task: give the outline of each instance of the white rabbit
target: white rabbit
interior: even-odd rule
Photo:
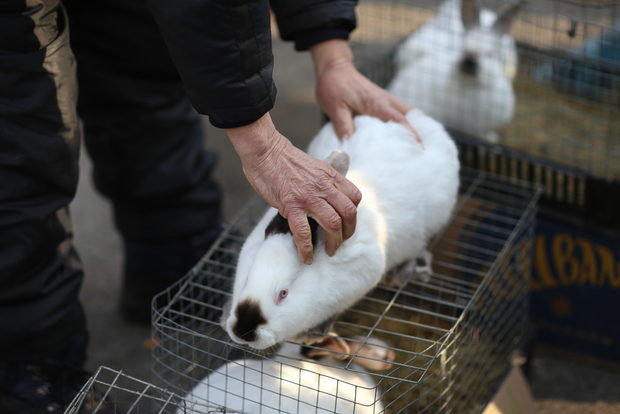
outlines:
[[[415,32],[405,40],[396,52],[396,75],[387,88],[393,95],[410,104],[421,109],[447,126],[495,142],[497,138],[496,130],[511,121],[514,112],[515,98],[512,84],[517,68],[517,54],[515,41],[509,33],[510,26],[521,6],[520,2],[512,5],[498,14],[487,9],[479,10],[475,0],[447,0],[439,9],[436,18]]]
[[[317,159],[324,159],[337,149],[334,165],[350,156],[350,167],[346,176],[363,194],[357,210],[357,226],[354,234],[340,246],[332,258],[324,252],[324,234],[318,229],[313,263],[307,266],[300,261],[286,220],[271,207],[248,237],[240,252],[230,305],[223,314],[223,326],[234,341],[262,349],[295,337],[324,323],[351,306],[376,285],[387,271],[406,262],[415,263],[418,258],[427,260],[427,242],[447,224],[456,200],[459,183],[459,164],[456,147],[442,125],[415,108],[407,114],[407,120],[423,141],[424,149],[403,125],[366,116],[354,117],[355,132],[351,138],[343,142],[338,139],[331,124],[326,124],[310,144],[308,153]]]
[[[345,353],[360,354],[371,354],[371,358],[384,359],[383,368],[390,367],[387,363],[395,358],[385,343],[373,338],[360,346],[358,342],[348,343],[337,337],[326,336],[319,346],[328,348],[337,353],[315,348],[305,350],[298,344],[285,342],[273,359],[260,360],[254,359],[243,359],[232,361],[218,368],[201,381],[186,397],[176,414],[186,414],[214,412],[215,406],[225,408],[226,412],[261,413],[265,414],[281,412],[290,413],[382,413],[384,408],[379,398],[380,394],[371,376],[359,365],[354,362],[345,369],[345,360],[351,357]],[[361,361],[364,357],[356,357],[354,361]],[[312,353],[318,359],[309,358]],[[344,354],[346,358],[337,356]]]

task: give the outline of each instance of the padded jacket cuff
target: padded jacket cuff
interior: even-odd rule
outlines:
[[[348,39],[350,32],[346,27],[326,27],[323,28],[301,32],[295,35],[295,50],[302,51],[308,50],[312,46],[321,42],[332,39]]]
[[[262,117],[263,115],[271,110],[275,101],[275,84],[273,88],[273,93],[268,95],[262,100],[256,104],[245,106],[226,108],[217,108],[212,111],[209,117],[209,120],[212,125],[218,128],[233,128],[248,125]]]

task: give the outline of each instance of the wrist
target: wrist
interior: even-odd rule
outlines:
[[[314,67],[317,78],[321,77],[323,73],[333,68],[345,65],[354,65],[354,59],[352,51],[346,39],[331,39],[326,41],[318,43],[310,47],[310,50],[314,65]]]
[[[236,152],[240,158],[244,168],[255,168],[263,162],[268,157],[273,156],[274,152],[281,151],[286,143],[284,137],[277,131],[268,112],[253,123],[240,127],[224,129]]]

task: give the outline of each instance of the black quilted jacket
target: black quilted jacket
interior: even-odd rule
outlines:
[[[295,41],[297,50],[303,50],[316,43],[332,38],[346,38],[355,25],[354,0],[273,0],[269,4],[268,0],[149,0],[151,8],[165,39],[194,106],[201,113],[207,115],[215,126],[227,128],[245,125],[258,119],[273,107],[277,90],[272,79],[273,59],[271,48],[270,17],[270,4],[276,16],[282,39]]]

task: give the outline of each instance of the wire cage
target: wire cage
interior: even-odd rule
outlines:
[[[102,414],[113,413],[147,413],[166,412],[180,403],[183,399],[164,389],[111,368],[101,366],[87,382],[66,409],[64,414],[98,413]]]
[[[540,207],[566,212],[602,227],[620,228],[620,220],[614,212],[620,204],[620,166],[620,2],[612,0],[546,0],[523,2],[516,0],[476,0],[481,12],[479,25],[490,25],[494,15],[499,16],[512,5],[520,4],[507,35],[498,42],[496,38],[482,35],[466,37],[458,0],[360,0],[358,8],[358,29],[353,33],[352,42],[358,66],[368,77],[414,105],[421,108],[448,126],[459,147],[463,165],[540,184],[545,188]],[[491,134],[482,133],[486,121],[495,127]],[[512,111],[505,105],[510,94],[514,99]],[[474,71],[475,76],[461,73]]]
[[[509,367],[510,354],[522,343],[528,312],[528,280],[531,267],[534,224],[539,188],[521,182],[463,168],[459,200],[453,219],[442,235],[435,240],[431,249],[434,255],[432,276],[428,282],[413,280],[399,288],[380,285],[336,319],[335,330],[338,337],[364,345],[380,338],[395,356],[389,369],[381,371],[365,370],[355,364],[330,359],[314,360],[282,354],[282,348],[259,352],[233,343],[220,326],[222,307],[230,296],[238,252],[245,238],[263,213],[265,205],[258,199],[248,205],[205,256],[186,277],[155,298],[153,304],[153,336],[157,344],[153,351],[153,374],[157,385],[185,397],[185,412],[313,412],[397,413],[420,412],[472,412],[480,409],[497,386]],[[346,376],[352,373],[372,379],[363,383]],[[187,394],[197,386],[204,387],[192,395]],[[210,406],[219,406],[221,411],[213,411]],[[353,350],[348,356],[357,356]]]
[[[182,412],[193,413],[186,409],[188,403],[181,397],[167,390],[140,379],[135,378],[120,371],[102,365],[83,387],[65,411],[65,414],[74,414],[97,413],[101,414],[122,413],[146,414],[176,412]],[[206,406],[200,406],[200,410],[195,413],[217,412],[217,407]]]

